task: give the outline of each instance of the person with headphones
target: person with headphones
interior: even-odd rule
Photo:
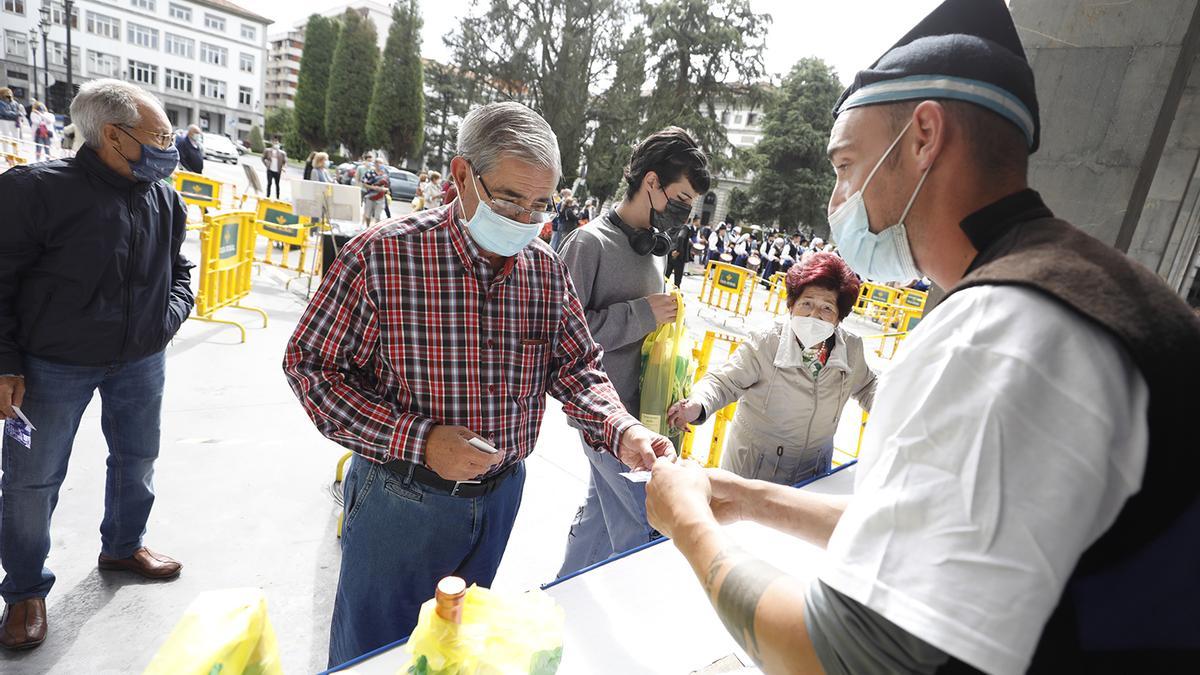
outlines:
[[[673,236],[711,185],[707,156],[685,130],[671,126],[645,138],[634,150],[624,171],[626,194],[620,203],[586,228],[577,229],[563,240],[558,254],[567,266],[594,339],[604,350],[603,365],[625,408],[636,416],[640,409],[641,346],[645,337],[661,324],[676,320],[677,301],[664,290],[665,257],[673,250]],[[614,457],[607,458],[583,442],[591,466],[588,494],[572,525],[560,577],[651,540],[656,535],[646,521],[644,484],[634,484],[618,474],[629,470]]]

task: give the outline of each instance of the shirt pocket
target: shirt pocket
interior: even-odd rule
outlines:
[[[546,340],[521,340],[516,347],[512,361],[507,371],[508,375],[507,383],[510,395],[517,400],[545,395],[548,377],[550,346]]]

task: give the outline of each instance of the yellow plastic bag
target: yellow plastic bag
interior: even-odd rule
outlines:
[[[282,675],[276,637],[267,613],[266,599],[261,589],[232,589],[201,593],[189,606],[184,615],[146,669],[143,675],[209,675],[216,672],[222,675]]]
[[[641,352],[640,408],[639,419],[646,427],[671,439],[677,452],[681,452],[682,433],[670,429],[666,413],[672,404],[690,395],[695,369],[691,356],[692,350],[691,340],[687,337],[684,324],[684,312],[682,296],[677,290],[673,290],[679,306],[675,323],[661,325],[644,340]]]
[[[540,590],[514,595],[496,593],[488,589],[472,586],[466,590],[461,625],[443,620],[436,612],[436,600],[430,600],[422,605],[417,626],[406,646],[411,658],[406,672],[410,675],[554,675],[561,661],[564,617],[562,610],[549,595]]]

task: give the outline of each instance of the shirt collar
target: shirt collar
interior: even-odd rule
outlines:
[[[972,213],[962,220],[960,226],[976,250],[981,252],[1008,230],[1014,224],[1038,218],[1050,217],[1054,215],[1036,191],[1026,188],[1002,198]]]

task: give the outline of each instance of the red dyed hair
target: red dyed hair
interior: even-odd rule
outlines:
[[[822,252],[814,254],[803,267],[799,264],[793,266],[787,274],[785,281],[787,296],[787,305],[789,309],[794,305],[805,288],[810,285],[829,290],[837,293],[837,303],[840,320],[847,317],[859,295],[860,283],[856,275],[840,256],[833,253]]]

